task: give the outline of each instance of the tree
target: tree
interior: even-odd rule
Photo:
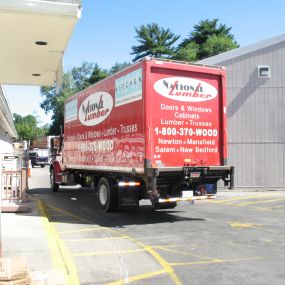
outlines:
[[[33,140],[37,133],[37,122],[36,118],[32,115],[28,115],[23,117],[21,115],[14,113],[13,116],[15,127],[18,134],[19,139],[22,140],[32,141]]]
[[[207,55],[207,57],[213,56],[233,49],[237,47],[237,46],[229,37],[221,35],[220,36],[214,35],[210,37],[209,37],[207,41],[202,45],[200,52],[203,55]]]
[[[132,50],[131,54],[136,56],[132,61],[135,61],[146,56],[159,57],[164,57],[169,58],[175,54],[175,49],[174,44],[181,36],[176,35],[171,32],[169,28],[165,29],[160,27],[155,23],[144,25],[134,29],[137,35],[135,35],[140,45],[132,46]]]
[[[109,72],[110,75],[115,73],[125,68],[131,64],[127,62],[119,63],[116,62],[110,69]]]
[[[53,113],[51,118],[52,122],[49,132],[50,135],[59,135],[63,131],[64,121],[64,103],[67,98],[87,87],[103,79],[109,75],[109,71],[101,68],[96,64],[91,63],[83,62],[80,67],[73,67],[70,71],[63,73],[63,80],[62,85],[58,93],[56,93],[56,89],[53,87],[41,87],[41,96],[45,98],[40,105],[43,110],[47,113],[51,111]]]
[[[58,135],[61,133],[61,129],[63,125],[64,119],[64,101],[70,96],[79,91],[79,87],[75,83],[74,77],[75,68],[69,72],[63,74],[63,78],[62,85],[58,94],[57,95],[55,87],[41,87],[40,94],[41,92],[41,96],[45,97],[43,101],[39,106],[47,113],[51,111],[53,113],[51,119],[52,123],[51,123],[49,135]]]
[[[200,21],[198,25],[194,25],[194,30],[190,33],[189,37],[183,40],[178,47],[177,53],[179,53],[181,49],[185,49],[190,43],[194,43],[198,45],[199,49],[197,53],[197,59],[202,59],[223,52],[239,47],[239,46],[234,39],[234,36],[230,32],[232,27],[228,27],[223,24],[218,24],[219,19],[215,19],[211,20],[208,19]],[[217,48],[219,39],[224,42],[218,46],[220,47]],[[214,46],[214,41],[216,48],[212,49],[211,50],[210,46]],[[209,49],[212,52],[208,53]],[[213,52],[215,49],[217,53]],[[213,36],[214,38],[210,40]]]
[[[79,91],[87,87],[91,84],[90,81],[90,77],[91,77],[95,67],[96,67],[96,64],[90,63],[84,61],[81,65],[80,67],[76,67],[72,68],[71,73],[73,81],[74,86],[69,86],[73,89]]]
[[[109,74],[108,70],[100,68],[98,64],[95,64],[93,68],[92,72],[90,76],[87,80],[88,84],[90,85],[95,83],[107,77]]]
[[[197,60],[197,58],[199,50],[199,46],[194,42],[190,42],[184,47],[180,47],[182,48],[178,49],[173,59],[178,60],[192,62]]]

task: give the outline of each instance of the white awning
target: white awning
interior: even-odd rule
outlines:
[[[23,85],[53,85],[57,82],[60,85],[62,74],[62,63],[64,52],[71,37],[73,30],[78,19],[81,15],[81,0],[64,0],[60,1],[52,0],[47,1],[41,0],[0,0],[0,84]]]

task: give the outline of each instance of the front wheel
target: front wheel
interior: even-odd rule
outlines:
[[[106,212],[110,212],[118,210],[117,209],[117,190],[115,184],[109,179],[107,179],[103,177],[99,181],[97,188],[98,201],[101,208],[102,209]]]
[[[53,167],[50,172],[50,182],[51,190],[54,192],[58,192],[59,188],[59,183],[58,185],[55,181],[55,173]]]

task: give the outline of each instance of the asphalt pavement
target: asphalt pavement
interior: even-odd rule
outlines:
[[[272,189],[246,189],[222,192],[217,201],[203,203],[194,207],[182,204],[173,210],[152,212],[146,200],[139,210],[109,214],[103,214],[94,206],[94,191],[86,191],[63,189],[55,194],[49,190],[48,168],[32,168],[32,176],[29,180],[29,198],[27,204],[30,210],[26,213],[1,213],[1,238],[4,258],[21,256],[26,259],[29,270],[35,277],[55,269],[62,271],[67,285],[88,284],[126,284],[130,282],[137,284],[202,284],[206,282],[212,284],[283,284],[285,276],[282,270],[284,266],[283,242],[284,223],[282,218],[284,211],[284,192],[277,192]],[[119,272],[113,264],[120,268]]]

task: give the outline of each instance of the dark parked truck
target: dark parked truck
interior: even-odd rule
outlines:
[[[64,135],[56,157],[51,166],[51,187],[56,193],[61,185],[70,185],[79,184],[94,187],[98,196],[98,201],[103,210],[108,211],[131,206],[138,206],[141,199],[149,199],[156,208],[174,208],[178,201],[201,199],[201,191],[196,191],[200,185],[213,184],[222,179],[228,188],[233,188],[233,167],[227,165],[227,134],[225,69],[221,67],[207,66],[146,58],[76,94],[65,101],[65,112]]]
[[[49,153],[47,149],[34,149],[30,151],[29,152],[29,160],[31,160],[31,164],[34,169],[34,166],[41,166],[42,168],[49,164]]]

